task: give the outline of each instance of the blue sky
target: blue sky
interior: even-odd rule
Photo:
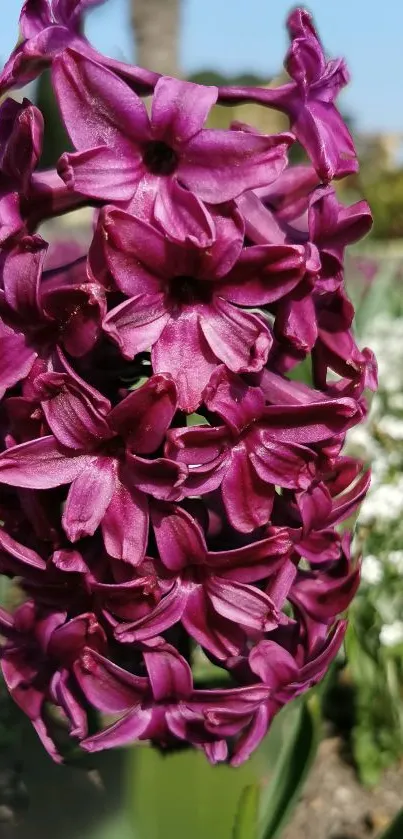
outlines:
[[[403,0],[384,0],[380,3],[375,0],[311,0],[307,7],[312,11],[327,52],[334,57],[342,55],[346,58],[352,77],[350,87],[341,100],[344,110],[352,114],[361,130],[403,132]],[[184,72],[205,68],[215,68],[227,73],[249,70],[269,75],[275,73],[281,66],[287,42],[284,26],[285,17],[293,4],[286,0],[184,0],[181,52],[181,59]],[[108,0],[106,5],[88,15],[87,33],[95,46],[111,55],[128,59],[133,57],[128,14],[128,0]],[[16,40],[18,15],[23,0],[2,0],[5,6],[1,16],[0,41],[0,57],[5,60]]]

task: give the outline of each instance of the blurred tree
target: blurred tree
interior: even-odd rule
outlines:
[[[244,72],[234,75],[227,75],[213,69],[202,69],[192,73],[187,77],[189,81],[204,85],[211,85],[222,86],[226,85],[243,86],[263,86],[268,84],[268,78],[251,72]]]
[[[176,76],[180,75],[179,64],[179,51],[180,23],[182,0],[131,0],[131,15],[136,51],[136,61],[138,65],[157,71],[165,75]]]
[[[371,207],[374,218],[373,237],[385,239],[403,237],[403,168],[395,171],[381,171],[377,170],[377,176],[369,181],[362,177],[362,190]]]

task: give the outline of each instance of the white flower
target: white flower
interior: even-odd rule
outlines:
[[[403,550],[395,550],[388,553],[388,561],[399,573],[403,573]]]
[[[347,452],[353,454],[366,460],[371,460],[375,457],[376,449],[376,444],[367,425],[359,425],[350,430],[348,435],[346,448]]]
[[[400,393],[395,393],[391,395],[388,401],[389,408],[393,410],[399,411],[403,411],[403,392],[398,392]]]
[[[372,349],[377,359],[380,385],[380,390],[390,394],[390,400],[397,400],[392,409],[399,410],[403,409],[403,401],[398,399],[403,389],[403,318],[394,319],[383,313],[371,322],[367,331],[363,338],[363,343]]]
[[[389,414],[382,417],[377,424],[379,429],[381,433],[385,434],[392,439],[396,441],[403,441],[403,419],[401,419]]]
[[[380,560],[374,555],[368,555],[363,558],[361,569],[361,577],[364,582],[370,585],[375,585],[381,581],[383,576],[383,569]]]
[[[380,631],[379,637],[381,644],[388,647],[392,647],[402,642],[403,642],[403,621],[399,620],[396,620],[392,623],[383,625]]]
[[[359,517],[359,521],[361,525],[375,523],[378,527],[384,523],[389,523],[399,518],[403,511],[403,477],[400,480],[392,484],[382,484],[375,487],[373,491],[369,493],[362,506]]]

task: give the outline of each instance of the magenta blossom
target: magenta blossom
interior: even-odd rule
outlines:
[[[11,246],[22,235],[32,233],[40,222],[47,217],[71,210],[82,202],[81,198],[69,192],[62,180],[54,171],[35,172],[42,150],[44,123],[42,113],[25,98],[21,104],[8,98],[0,105],[0,246]]]
[[[47,244],[38,237],[23,239],[23,248],[17,247],[6,255],[3,270],[3,289],[0,293],[0,346],[1,350],[0,373],[0,390],[2,394],[31,372],[36,360],[46,368],[58,345],[74,357],[80,357],[92,349],[100,335],[102,318],[106,310],[105,292],[96,282],[90,282],[85,270],[85,259],[80,259],[71,265],[49,271],[43,270],[47,251]]]
[[[286,164],[286,152],[293,139],[291,134],[268,136],[246,132],[204,129],[205,120],[218,95],[217,88],[202,86],[165,77],[158,80],[154,93],[150,118],[141,99],[121,80],[110,71],[73,50],[68,50],[68,54],[54,64],[55,83],[63,118],[77,153],[62,155],[59,172],[70,188],[91,198],[120,204],[161,228],[175,239],[184,240],[192,237],[201,244],[208,245],[214,238],[214,222],[204,202],[217,205],[236,197],[247,189],[269,183],[277,177]],[[87,117],[89,106],[93,109],[90,122]]]
[[[13,51],[0,76],[0,88],[1,94],[14,87],[21,87],[35,79],[46,67],[52,66],[52,62],[55,57],[62,54],[70,46],[91,56],[130,80],[142,90],[146,91],[154,85],[159,75],[145,69],[133,67],[103,56],[93,49],[83,34],[83,13],[106,0],[26,0],[22,9],[19,22],[22,39]]]
[[[212,378],[205,398],[206,406],[224,421],[225,425],[211,426],[207,425],[173,429],[169,432],[166,453],[189,467],[189,477],[185,485],[189,494],[209,492],[220,485],[228,519],[237,530],[248,532],[266,523],[270,518],[275,496],[275,487],[307,490],[315,478],[317,454],[313,445],[332,437],[336,431],[343,431],[359,419],[360,413],[354,401],[348,399],[332,400],[293,405],[281,404],[265,406],[264,392],[259,388],[248,386],[239,378],[228,373],[221,366]]]
[[[130,298],[110,311],[104,321],[104,329],[118,345],[126,358],[132,358],[139,352],[152,347],[153,370],[170,372],[177,386],[179,407],[187,411],[195,410],[202,402],[202,394],[216,366],[223,361],[233,372],[252,372],[260,370],[266,361],[272,340],[270,330],[261,317],[239,308],[239,304],[260,305],[298,282],[303,270],[303,250],[295,246],[248,248],[242,255],[243,225],[238,213],[229,211],[226,215],[223,210],[215,215],[216,240],[209,248],[200,248],[196,244],[172,242],[154,227],[120,210],[108,210],[102,221],[102,231],[107,242],[106,255],[108,265],[118,287]]]
[[[50,756],[59,761],[80,747],[87,753],[143,740],[166,750],[187,746],[202,750],[211,763],[242,764],[262,741],[279,709],[322,679],[344,640],[347,610],[359,584],[360,560],[352,555],[348,523],[364,498],[371,478],[361,462],[344,454],[346,434],[367,415],[366,388],[376,389],[376,363],[370,349],[358,346],[344,276],[346,249],[370,231],[371,217],[366,201],[342,205],[330,181],[357,170],[355,149],[334,100],[348,78],[343,60],[327,60],[308,12],[297,8],[287,20],[291,43],[285,62],[290,80],[276,88],[222,88],[189,83],[101,56],[83,35],[83,17],[98,0],[25,0],[20,17],[20,40],[0,75],[0,93],[35,79],[47,68],[56,103],[75,151],[62,154],[55,170],[41,171],[43,116],[31,103],[3,100],[0,111],[0,574],[10,578],[18,606],[12,615],[0,610],[0,665],[8,691],[33,724]],[[217,130],[208,127],[214,106],[247,101],[280,110],[289,117],[291,132],[267,136],[239,121]],[[294,166],[288,161],[288,149],[296,139],[312,163]],[[56,218],[76,211],[64,234]]]
[[[268,697],[270,691],[264,686],[256,686],[224,691],[214,690],[209,691],[193,690],[191,671],[186,661],[169,645],[158,643],[144,653],[148,676],[137,676],[117,666],[95,651],[88,650],[75,667],[75,675],[89,702],[104,713],[120,715],[117,721],[103,731],[84,740],[83,747],[92,752],[145,739],[167,746],[179,740],[190,742],[197,748],[202,748],[212,763],[224,760],[228,757],[227,739],[241,732],[245,726],[252,723],[262,701]]]
[[[163,619],[164,607],[168,608],[170,626],[173,619],[171,600],[175,600],[177,615],[188,634],[220,660],[240,652],[245,647],[248,630],[260,634],[275,627],[284,619],[268,596],[250,584],[272,575],[283,563],[291,546],[287,531],[283,529],[273,530],[264,540],[236,550],[220,552],[209,552],[201,529],[192,517],[184,510],[168,505],[154,503],[151,512],[151,516],[160,559],[165,569],[160,568],[159,577],[171,579],[174,584],[169,597],[162,600],[157,606],[158,620]],[[119,624],[115,635],[122,641],[138,640],[146,637],[144,632],[145,620],[137,622]],[[153,627],[153,612],[147,616],[147,627]],[[152,635],[161,632],[160,623],[157,631],[154,627]]]
[[[3,676],[13,698],[30,719],[47,750],[56,761],[62,760],[52,735],[49,718],[46,714],[46,702],[54,702],[68,723],[71,736],[82,739],[88,733],[87,719],[82,704],[79,687],[71,672],[72,664],[85,648],[104,650],[106,640],[105,635],[94,615],[85,614],[68,621],[64,612],[39,611],[32,601],[28,601],[17,609],[12,617],[1,608],[0,613],[1,631],[6,640],[1,652],[1,667]]]
[[[285,68],[291,77],[290,83],[274,88],[224,87],[219,89],[220,102],[256,102],[282,111],[289,117],[292,130],[308,153],[319,176],[324,182],[336,177],[342,177],[357,171],[358,165],[354,144],[349,130],[333,103],[341,89],[348,83],[349,77],[344,60],[332,60],[327,62],[309,13],[303,9],[295,9],[288,18],[288,28],[291,39],[291,45],[285,61]]]
[[[259,191],[259,199],[256,193],[247,193],[240,198],[237,205],[243,217],[248,238],[262,247],[264,243],[281,246],[297,241],[306,246],[305,272],[300,277],[299,283],[284,291],[280,298],[273,297],[268,303],[275,316],[274,331],[277,338],[288,343],[296,353],[304,355],[314,347],[318,338],[324,294],[328,306],[337,317],[343,280],[342,270],[345,250],[348,245],[357,241],[371,229],[372,218],[366,201],[360,201],[347,208],[339,202],[332,186],[312,188],[312,172],[309,167],[300,167],[298,177],[291,178],[292,169],[286,170],[274,186],[280,191],[281,200],[273,190]]]
[[[71,542],[93,533],[101,523],[106,548],[111,555],[134,564],[141,562],[146,547],[148,524],[147,493],[168,500],[179,496],[179,487],[185,476],[184,468],[165,458],[147,459],[160,446],[177,405],[174,383],[167,376],[155,376],[111,410],[100,394],[91,394],[65,374],[50,373],[39,376],[36,382],[43,411],[52,434],[9,449],[0,456],[0,482],[33,489],[44,489],[71,484],[63,514],[63,526]]]

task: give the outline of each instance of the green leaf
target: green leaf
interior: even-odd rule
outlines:
[[[361,336],[368,326],[379,313],[384,312],[388,312],[393,303],[392,299],[393,295],[393,286],[396,285],[396,267],[389,261],[378,273],[374,282],[366,296],[357,304],[355,318],[355,328],[358,335]]]
[[[394,820],[389,826],[386,830],[378,839],[402,839],[403,833],[403,808],[398,814]]]
[[[8,598],[10,586],[10,580],[2,574],[0,577],[0,606],[6,607],[8,602]]]
[[[192,414],[186,416],[186,423],[189,427],[197,425],[209,425],[208,421],[205,417],[200,414],[196,413],[192,413]]]
[[[297,708],[296,717],[285,742],[275,767],[274,774],[263,796],[263,816],[261,822],[260,839],[275,839],[279,836],[289,819],[299,799],[307,775],[315,757],[320,737],[320,716],[318,699],[313,695],[308,701],[303,700]]]
[[[185,836],[191,839],[228,839],[232,836],[237,809],[237,804],[243,789],[247,786],[255,784],[260,774],[261,764],[255,755],[242,766],[235,768],[221,764],[211,766],[202,752],[189,749],[163,754],[147,746],[137,746],[128,750],[127,785],[127,813],[135,835],[141,839],[180,839]]]
[[[288,377],[292,380],[306,384],[311,385],[313,384],[312,367],[312,362],[310,356],[307,356],[304,360],[291,369],[288,374]]]
[[[256,839],[257,836],[260,789],[256,783],[245,787],[242,792],[239,801],[233,829],[233,834],[232,839]]]
[[[131,384],[128,388],[129,391],[133,391],[140,388],[143,385],[147,382],[149,377],[144,375],[136,379],[136,381]]]

